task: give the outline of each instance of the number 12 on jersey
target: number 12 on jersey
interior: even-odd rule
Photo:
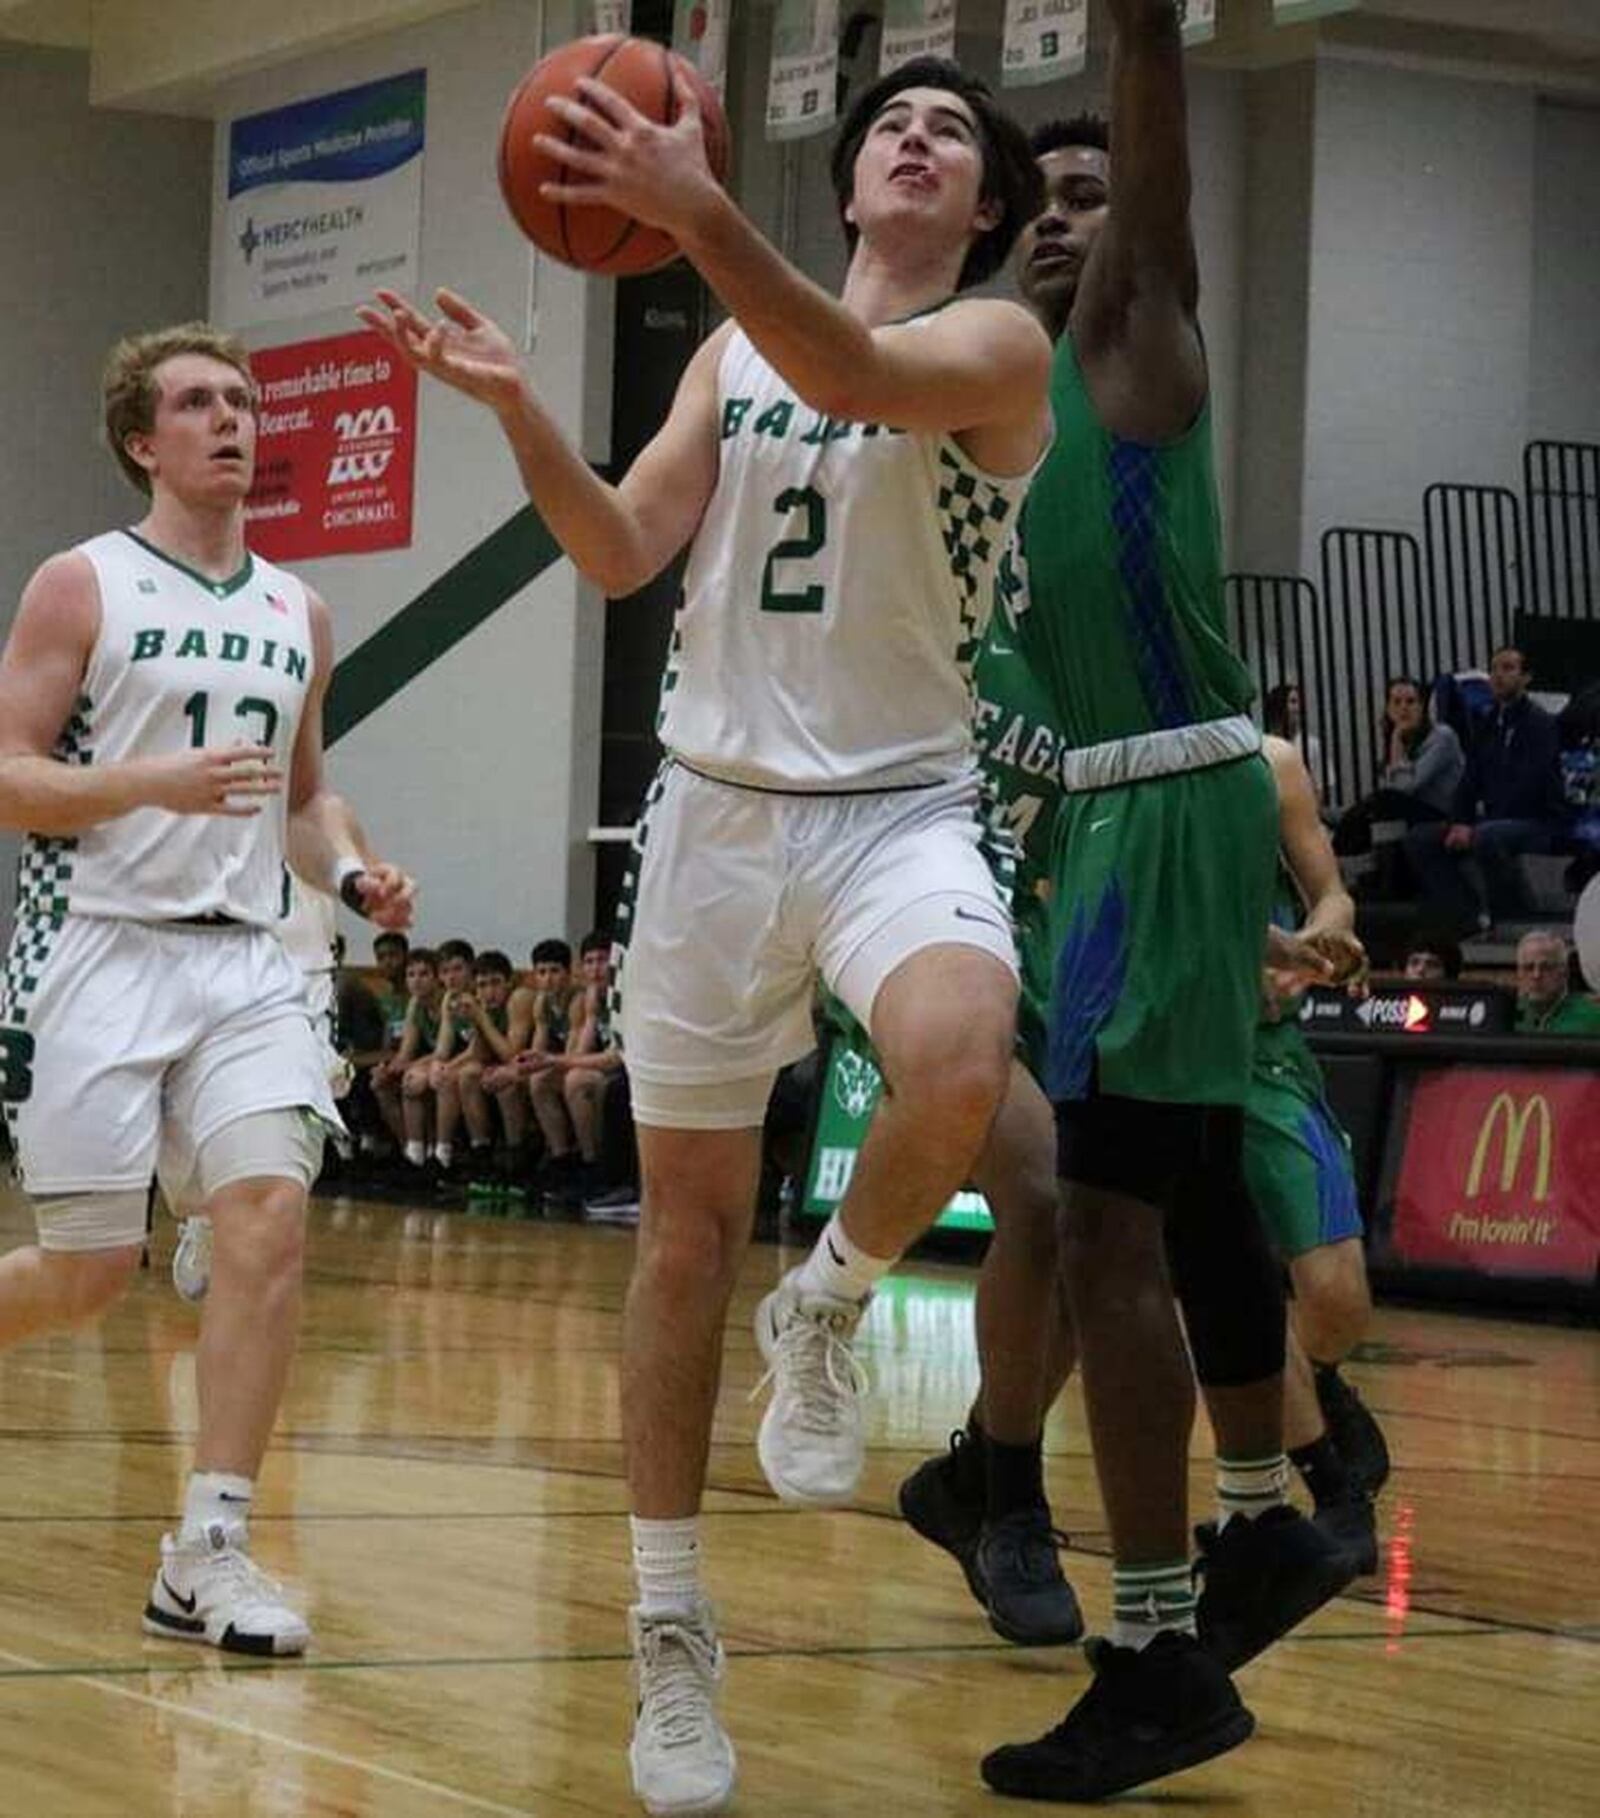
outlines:
[[[259,715],[261,723],[259,734],[252,742],[265,746],[273,745],[279,719],[278,709],[273,702],[259,697],[243,697],[234,707],[234,717],[243,721]],[[198,691],[185,700],[182,710],[191,727],[191,748],[200,748],[206,744],[210,697],[205,691]]]

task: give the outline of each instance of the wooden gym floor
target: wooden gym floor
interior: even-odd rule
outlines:
[[[256,1553],[305,1600],[317,1637],[304,1664],[264,1665],[143,1637],[137,1623],[161,1535],[179,1504],[195,1423],[193,1317],[166,1278],[171,1228],[159,1232],[156,1267],[98,1333],[22,1347],[0,1363],[0,1818],[445,1818],[474,1813],[564,1818],[633,1812],[624,1756],[631,1714],[623,1609],[631,1593],[618,1435],[618,1324],[632,1238],[624,1232],[319,1200],[314,1210],[304,1343],[255,1518]],[[1352,1375],[1386,1425],[1399,1465],[1383,1503],[1384,1571],[1241,1675],[1260,1729],[1239,1752],[1115,1809],[1304,1818],[1574,1818],[1600,1810],[1600,1358],[1595,1332],[1386,1309]],[[857,1505],[831,1514],[780,1510],[762,1484],[753,1451],[757,1362],[747,1318],[781,1260],[764,1246],[752,1252],[732,1321],[704,1532],[730,1660],[726,1710],[742,1761],[737,1812],[769,1818],[953,1818],[1008,1809],[976,1780],[980,1753],[1053,1724],[1085,1681],[1077,1651],[1023,1653],[991,1636],[949,1561],[912,1537],[891,1513],[898,1479],[960,1422],[974,1378],[968,1269],[914,1264],[874,1304],[863,1338],[875,1384],[867,1476]],[[1078,1403],[1071,1393],[1050,1428],[1050,1483],[1091,1627],[1107,1617],[1105,1541]],[[26,1240],[27,1212],[0,1189],[0,1247]],[[1192,1473],[1197,1510],[1210,1503],[1203,1433]]]

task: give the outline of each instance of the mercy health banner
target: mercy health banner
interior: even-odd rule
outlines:
[[[361,332],[254,351],[250,359],[260,392],[256,480],[246,504],[247,540],[267,560],[283,562],[404,547],[411,544],[417,384],[416,370],[394,356],[376,334]]]
[[[1550,1277],[1592,1283],[1600,1260],[1600,1074],[1577,1069],[1546,1070],[1461,1065],[1423,1071],[1414,1083],[1394,1201],[1392,1238],[1396,1259],[1416,1266],[1464,1268],[1481,1274]]]
[[[426,72],[420,70],[237,120],[230,126],[227,211],[223,239],[225,320],[232,326],[288,319],[344,307],[366,298],[378,283],[406,290],[416,281],[420,224]]]
[[[882,1090],[882,1079],[864,1032],[857,1029],[849,1036],[833,1033],[827,1054],[822,1101],[807,1163],[804,1191],[798,1210],[803,1215],[827,1220],[847,1190]],[[974,1191],[958,1193],[937,1221],[940,1228],[990,1231],[994,1226],[984,1198]]]
[[[1087,0],[1005,0],[1001,68],[1002,87],[1029,86],[1055,81],[1081,72],[1085,66],[1087,35]]]

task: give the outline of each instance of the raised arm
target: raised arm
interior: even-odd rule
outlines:
[[[492,409],[512,450],[528,496],[555,537],[582,573],[611,598],[635,592],[664,568],[694,533],[717,481],[719,439],[716,412],[716,365],[727,337],[723,330],[708,338],[688,365],[665,423],[617,486],[599,477],[571,444],[532,390],[514,344],[499,326],[460,296],[442,289],[437,298],[441,315],[433,321],[392,291],[379,291],[377,303],[358,312],[406,361]]]
[[[312,886],[343,899],[347,905],[383,928],[402,929],[411,926],[416,886],[402,871],[378,858],[349,803],[327,787],[323,759],[322,709],[333,666],[333,642],[328,608],[318,596],[307,595],[312,637],[314,670],[291,761],[285,855],[292,870]]]
[[[101,623],[98,587],[88,557],[72,551],[47,560],[27,584],[0,662],[0,827],[52,837],[70,836],[148,806],[176,812],[244,816],[259,813],[262,799],[282,790],[282,774],[269,747],[245,746],[182,751],[172,755],[84,765],[66,763],[51,755],[81,693]]]
[[[700,118],[688,86],[677,85],[678,118],[672,126],[657,125],[602,83],[580,82],[581,103],[551,102],[583,135],[582,145],[543,138],[542,147],[572,170],[573,182],[547,188],[549,198],[579,205],[601,202],[669,230],[752,342],[806,404],[833,418],[934,433],[1006,428],[1018,436],[1017,468],[1033,460],[1048,434],[1049,342],[1042,329],[1018,305],[990,299],[971,299],[947,309],[931,324],[870,327],[783,258],[728,197],[706,164]]]
[[[1207,394],[1206,367],[1196,321],[1200,283],[1191,223],[1192,187],[1180,8],[1171,0],[1108,0],[1114,26],[1111,83],[1111,204],[1107,221],[1088,260],[1072,311],[1071,332],[1106,427],[1147,444],[1171,440],[1190,427]]]

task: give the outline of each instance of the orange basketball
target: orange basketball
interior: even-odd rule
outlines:
[[[508,207],[522,232],[541,250],[564,263],[594,273],[615,276],[644,274],[670,262],[679,252],[672,236],[609,207],[570,207],[544,199],[539,187],[546,182],[582,182],[582,178],[550,159],[534,142],[536,133],[579,143],[583,138],[548,106],[550,96],[577,98],[576,82],[586,75],[617,91],[646,117],[670,126],[678,112],[670,74],[675,65],[695,92],[701,116],[708,162],[720,182],[726,176],[729,144],[726,117],[716,93],[690,64],[657,42],[615,34],[586,37],[553,50],[528,72],[510,98],[502,126],[499,148],[499,183]]]

